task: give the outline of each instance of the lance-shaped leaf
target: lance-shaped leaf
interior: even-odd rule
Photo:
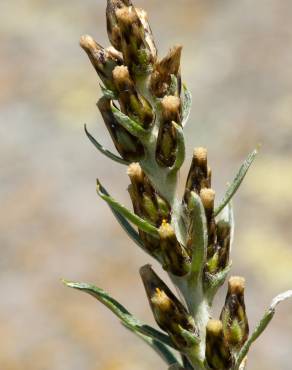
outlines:
[[[201,276],[206,258],[208,236],[207,235],[207,227],[206,222],[205,211],[203,205],[199,196],[195,192],[191,192],[189,201],[188,206],[189,207],[192,226],[191,242],[192,250],[191,277],[192,282],[196,283]]]
[[[101,185],[97,179],[97,192],[100,197],[108,203],[108,205],[116,211],[135,225],[141,230],[157,238],[159,238],[159,234],[157,228],[138,216],[129,210],[124,206],[122,205],[110,196],[106,194],[101,190],[104,189]]]
[[[112,211],[116,219],[119,223],[123,229],[134,242],[146,252],[148,253],[146,249],[144,249],[143,243],[138,233],[127,220],[125,217],[120,214],[120,213],[110,206],[110,208]],[[110,195],[106,189],[100,184],[100,188],[101,192],[108,196],[110,196]]]
[[[129,163],[129,162],[117,156],[108,150],[103,147],[88,131],[85,123],[84,128],[85,132],[87,136],[94,146],[103,154],[107,157],[118,163],[126,165],[130,164]]]
[[[189,361],[187,357],[187,356],[182,354],[183,369],[184,368],[186,370],[193,370],[193,367]]]
[[[289,298],[292,298],[292,290],[291,290],[281,294],[274,298],[269,308],[265,313],[263,317],[248,340],[245,343],[240,351],[238,356],[236,360],[236,363],[233,370],[237,370],[241,368],[240,367],[248,352],[251,346],[265,330],[275,314],[277,305],[282,302]]]
[[[257,154],[258,154],[258,150],[256,149],[251,153],[249,155],[240,168],[232,183],[228,188],[221,202],[217,208],[216,208],[214,213],[216,217],[220,213],[230,201],[238,189],[246,175]]]
[[[75,282],[63,280],[63,282],[66,286],[88,293],[102,303],[114,313],[128,329],[146,336],[158,341],[169,346],[173,347],[169,337],[163,333],[147,325],[142,324],[139,320],[134,317],[126,308],[100,288],[98,288],[91,284]]]
[[[151,347],[168,365],[177,364],[179,364],[178,360],[175,355],[173,350],[166,345],[161,342],[154,339],[146,335],[142,334],[139,332],[135,332],[135,334]],[[133,332],[133,331],[126,326],[124,325],[127,329]]]
[[[182,124],[183,128],[185,126],[187,122],[191,111],[192,101],[192,96],[190,92],[184,84],[183,83],[182,96]]]
[[[117,108],[114,106],[112,102],[111,103],[111,109],[113,114],[115,118],[123,128],[125,128],[129,133],[138,138],[142,140],[147,135],[147,131],[139,124],[123,113]]]
[[[177,142],[176,153],[176,158],[174,163],[170,170],[171,173],[179,170],[183,164],[185,159],[185,144],[183,130],[181,126],[174,122],[172,122],[173,125],[176,131]]]
[[[162,343],[141,333],[136,333],[136,335],[140,338],[152,348],[162,359],[166,364],[171,365],[179,365],[179,363],[173,352],[169,347]]]

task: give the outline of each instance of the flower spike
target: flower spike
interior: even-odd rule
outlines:
[[[184,129],[190,114],[192,101],[191,93],[181,79],[181,62],[182,46],[176,45],[163,57],[158,56],[151,28],[145,10],[135,7],[132,0],[107,0],[106,16],[108,36],[112,46],[104,48],[89,35],[81,36],[80,44],[88,56],[99,78],[102,96],[97,105],[118,154],[117,155],[106,149],[85,129],[87,137],[100,152],[112,160],[128,166],[129,184],[128,188],[133,210],[127,208],[115,200],[97,180],[97,193],[108,205],[122,228],[134,243],[155,260],[164,270],[176,290],[176,296],[149,265],[142,267],[140,272],[153,315],[162,332],[139,322],[122,305],[100,289],[88,284],[65,282],[69,286],[91,294],[114,312],[125,326],[154,349],[165,362],[168,370],[246,370],[247,355],[251,345],[263,332],[275,314],[276,305],[286,298],[292,297],[291,291],[276,297],[251,336],[245,307],[244,292],[245,279],[233,276],[229,279],[227,295],[219,320],[213,319],[211,315],[215,296],[227,278],[232,266],[231,253],[234,231],[232,199],[241,184],[257,154],[258,150],[254,150],[245,160],[221,201],[215,206],[215,191],[212,186],[212,172],[208,164],[207,149],[198,145],[194,150],[182,198],[178,196],[181,169],[186,156]]]

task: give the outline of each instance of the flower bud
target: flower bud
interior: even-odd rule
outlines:
[[[169,91],[171,84],[171,77],[172,75],[177,78],[177,82],[178,88],[176,92],[177,95],[180,96],[181,85],[180,70],[180,65],[182,46],[178,45],[179,46],[174,46],[164,58],[156,63],[155,63],[153,71],[151,75],[150,87],[153,94],[157,97],[161,98],[169,93]]]
[[[141,160],[144,156],[144,148],[140,141],[132,135],[119,124],[116,120],[112,112],[110,100],[102,98],[98,101],[97,105],[116,148],[122,158],[128,161],[136,161]]]
[[[164,219],[169,223],[171,219],[171,208],[167,201],[159,195],[138,163],[132,163],[128,168],[128,172],[131,182],[129,189],[129,191],[133,205],[134,211],[137,215],[159,228]],[[140,230],[139,229],[139,234],[143,242],[145,249],[149,251],[149,253],[156,256],[161,255],[161,251],[160,240]]]
[[[217,241],[219,257],[219,270],[223,270],[224,269],[228,266],[230,254],[231,231],[231,227],[229,223],[223,220],[222,220],[217,223],[216,229],[217,237]]]
[[[145,98],[138,93],[136,89],[133,81],[130,76],[128,68],[125,66],[118,66],[113,70],[112,74],[115,87],[118,93],[118,97],[121,109],[122,112],[127,115],[138,123],[140,123],[145,129],[149,127],[153,120],[154,116],[152,109],[150,105]]]
[[[209,367],[213,370],[227,370],[231,368],[232,364],[232,357],[229,348],[224,340],[223,331],[223,326],[221,321],[217,320],[209,320],[206,329],[206,359]]]
[[[161,102],[161,114],[162,114],[158,136],[157,142],[156,155],[156,159],[159,164],[164,167],[171,167],[174,163],[176,158],[177,140],[177,133],[173,123],[181,124],[181,102],[179,98],[175,96],[165,96]]]
[[[208,240],[208,250],[213,248],[215,244],[216,238],[216,227],[214,213],[214,209],[215,191],[209,188],[202,188],[200,192],[200,197],[205,210],[206,218],[207,222]]]
[[[166,200],[161,197],[157,192],[144,172],[138,163],[132,163],[128,168],[128,174],[130,178],[132,187],[131,188],[132,197],[134,198],[134,202],[137,208],[138,215],[141,217],[146,219],[158,228],[164,220],[168,222],[171,220],[171,210],[170,206]]]
[[[121,51],[121,33],[120,29],[118,25],[116,14],[117,9],[120,9],[125,7],[132,6],[132,1],[130,0],[107,0],[106,18],[107,20],[107,30],[109,39],[112,44],[117,50]]]
[[[141,267],[140,272],[148,298],[154,317],[159,327],[168,333],[171,339],[177,348],[183,350],[187,348],[191,345],[191,340],[192,338],[196,339],[197,335],[193,318],[189,314],[184,306],[176,297],[161,279],[157,275],[152,269],[150,265]]]
[[[200,192],[200,197],[205,210],[207,222],[208,224],[214,217],[214,208],[215,192],[213,189],[207,188],[203,188]]]
[[[168,271],[177,276],[182,276],[186,275],[189,271],[190,265],[190,259],[184,247],[179,243],[177,239],[174,231],[170,224],[166,222],[163,222],[159,229],[160,241],[160,245],[164,264],[163,267],[166,271]]]
[[[122,51],[125,63],[129,68],[131,72],[138,73],[147,71],[151,65],[156,61],[156,49],[153,41],[151,32],[145,12],[141,10],[137,11],[133,6],[126,7],[116,8],[115,15],[120,36],[120,50]]]
[[[154,60],[156,60],[157,56],[157,51],[152,32],[149,22],[147,13],[144,9],[138,8],[136,8],[136,11],[144,29],[144,38],[145,42],[147,45],[151,55],[152,55]]]
[[[216,240],[215,244],[208,247],[207,254],[207,262],[205,268],[205,272],[212,274],[215,274],[224,270],[228,266],[230,257],[230,248],[231,228],[230,224],[226,221],[222,219],[222,220],[218,221],[216,225]]]
[[[194,149],[193,157],[186,184],[184,196],[184,200],[187,205],[191,191],[193,191],[200,195],[201,190],[205,188],[210,188],[211,184],[211,171],[208,167],[207,160],[207,149],[200,147]]]
[[[122,63],[122,56],[115,50],[113,48],[105,49],[96,42],[92,37],[88,35],[83,35],[80,40],[80,45],[84,50],[87,54],[92,64],[103,83],[104,83],[105,87],[113,91],[115,91],[112,75],[113,69]]]
[[[240,349],[247,339],[249,332],[249,327],[245,307],[244,297],[245,279],[241,277],[231,277],[228,284],[228,291],[225,303],[220,318],[223,324],[223,329],[224,339],[231,349],[236,352]]]

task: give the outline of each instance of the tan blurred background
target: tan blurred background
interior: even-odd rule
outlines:
[[[141,319],[153,324],[137,269],[150,260],[127,239],[105,205],[95,195],[95,179],[97,175],[118,199],[128,204],[125,168],[113,163],[96,152],[83,133],[83,123],[87,122],[92,132],[108,147],[112,147],[95,105],[100,93],[94,71],[77,43],[81,34],[90,33],[102,44],[108,44],[105,28],[105,1],[82,0],[1,0],[0,5],[0,132],[1,199],[0,316],[0,370],[108,370],[165,369],[164,365],[151,350],[121,327],[115,317],[90,297],[63,287],[60,281],[61,277],[95,283],[109,291]],[[292,53],[292,0],[167,0],[136,0],[137,5],[147,8],[162,56],[173,43],[183,43],[183,76],[193,95],[194,101],[191,118],[187,127],[188,157],[180,179],[184,183],[193,146],[204,145],[208,147],[218,198],[246,155],[259,143],[263,144],[260,155],[236,197],[235,206],[237,225],[233,257],[233,273],[247,276],[247,304],[252,328],[274,295],[292,287],[292,168]],[[291,370],[292,314],[292,301],[281,306],[269,330],[255,345],[249,357],[249,370]],[[224,289],[216,304],[221,308]]]

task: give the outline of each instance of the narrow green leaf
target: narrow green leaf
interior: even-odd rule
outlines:
[[[107,157],[118,163],[125,165],[129,165],[129,162],[119,157],[103,147],[88,131],[85,123],[84,128],[85,132],[87,136],[94,146],[103,154]]]
[[[185,84],[183,84],[182,97],[182,118],[183,116],[182,123],[182,127],[184,127],[185,126],[187,122],[191,111],[192,101],[192,96],[190,92],[187,88]]]
[[[200,198],[195,192],[191,192],[189,203],[190,216],[192,220],[192,246],[193,250],[192,254],[191,273],[191,281],[197,282],[201,276],[205,262],[206,258],[207,248],[207,227],[206,222],[205,211]]]
[[[110,205],[110,208],[112,211],[116,219],[123,229],[134,242],[145,251],[142,240],[141,240],[139,235],[138,233],[131,225],[124,216],[123,216],[113,208]],[[110,195],[106,189],[100,184],[100,188],[101,192],[108,196],[110,196]]]
[[[111,90],[106,88],[100,84],[100,87],[102,91],[104,97],[108,99],[109,100],[113,100],[117,99],[117,97],[115,93]]]
[[[171,172],[175,172],[179,170],[183,164],[185,159],[185,142],[184,137],[183,130],[181,126],[174,122],[172,122],[177,134],[177,140],[176,157],[175,162],[171,168],[170,170]]]
[[[238,189],[246,175],[257,154],[258,154],[258,150],[256,149],[251,153],[249,155],[240,168],[239,171],[234,179],[232,183],[228,188],[223,199],[219,205],[215,210],[216,211],[214,213],[216,217],[225,207],[230,201]]]
[[[274,298],[269,308],[265,313],[263,317],[253,332],[240,351],[235,363],[234,370],[236,370],[240,369],[240,366],[242,362],[245,358],[251,346],[265,330],[275,314],[277,305],[282,302],[289,298],[292,298],[292,290],[291,290],[281,294]]]
[[[177,364],[178,364],[178,360],[177,359],[173,353],[167,346],[162,343],[158,341],[152,340],[154,339],[148,339],[152,341],[152,347],[158,354],[168,365]]]
[[[151,347],[165,362],[166,364],[170,365],[175,364],[179,364],[173,350],[172,350],[166,345],[152,338],[138,332],[134,333]],[[131,331],[133,331],[132,330],[125,326],[125,327]]]
[[[139,332],[154,339],[159,341],[160,342],[172,347],[175,348],[170,339],[167,335],[159,331],[148,325],[141,325],[139,329]]]
[[[185,355],[182,354],[183,368],[186,370],[193,370],[193,368],[188,359]]]
[[[141,230],[157,238],[159,238],[159,234],[157,228],[138,216],[119,203],[114,199],[110,196],[103,193],[102,189],[104,189],[101,185],[97,179],[97,192],[100,197],[108,203],[111,208],[112,208],[135,225]]]
[[[133,120],[123,113],[113,105],[112,101],[111,104],[111,109],[115,118],[119,123],[122,127],[123,127],[130,133],[134,136],[140,139],[142,139],[146,136],[147,132],[142,126]]]
[[[140,333],[169,346],[173,346],[171,342],[169,337],[163,333],[147,325],[144,325],[129,312],[126,308],[113,298],[108,295],[105,291],[90,284],[84,283],[75,282],[64,280],[62,281],[66,286],[88,293],[102,303],[116,315],[126,327],[134,332]]]

